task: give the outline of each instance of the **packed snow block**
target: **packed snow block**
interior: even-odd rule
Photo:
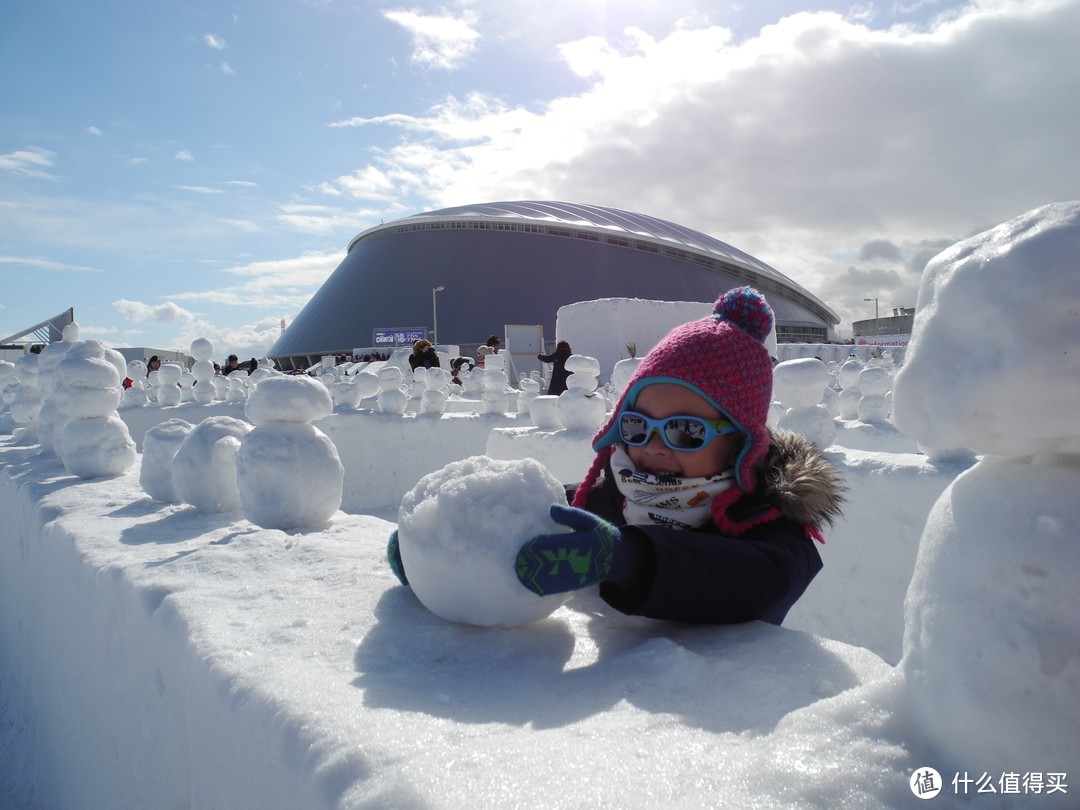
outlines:
[[[358,411],[339,411],[314,423],[336,446],[345,469],[341,510],[355,514],[370,510],[396,509],[404,495],[425,475],[463,458],[484,453],[490,432],[494,429],[529,424],[528,416],[514,413],[494,414],[490,413],[398,414],[362,410]]]

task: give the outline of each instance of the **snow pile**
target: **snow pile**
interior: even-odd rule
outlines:
[[[432,612],[448,620],[488,627],[507,627],[539,621],[568,600],[568,595],[539,597],[522,587],[514,574],[515,555],[522,544],[538,534],[562,531],[548,516],[552,503],[566,503],[564,486],[534,460],[501,461],[478,455],[453,463],[425,477],[403,498],[399,512],[399,543],[405,572],[418,599]]]

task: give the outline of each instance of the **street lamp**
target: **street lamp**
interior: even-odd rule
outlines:
[[[863,300],[867,302],[873,301],[875,305],[875,314],[874,325],[875,323],[874,332],[876,337],[879,333],[879,322],[878,324],[879,317],[878,300],[880,300],[876,297],[874,298],[864,298]]]
[[[433,342],[437,348],[438,345],[437,336],[437,315],[436,294],[445,289],[445,285],[441,285],[432,289],[433,328],[432,332],[433,338]]]

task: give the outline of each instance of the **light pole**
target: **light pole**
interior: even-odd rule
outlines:
[[[878,303],[879,299],[876,297],[874,298],[864,298],[863,300],[867,302],[873,301],[875,305],[874,333],[876,337],[879,333],[879,314]]]
[[[437,348],[437,313],[436,294],[445,289],[445,285],[441,285],[432,289],[433,328],[432,332],[433,338],[433,342]]]

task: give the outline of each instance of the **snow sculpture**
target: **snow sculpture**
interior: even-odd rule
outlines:
[[[225,512],[240,510],[240,504],[236,459],[240,446],[240,439],[254,427],[248,422],[228,416],[211,416],[199,423],[183,441],[173,460],[173,478],[177,493],[181,500],[204,512]]]
[[[529,376],[523,374],[519,378],[520,391],[518,401],[518,413],[530,413],[531,403],[539,395],[540,389],[540,382]]]
[[[344,375],[334,381],[329,389],[335,406],[339,406],[351,410],[355,410],[360,403],[361,393],[353,378]]]
[[[838,374],[838,382],[841,388],[839,396],[839,418],[846,420],[856,420],[858,416],[858,403],[861,397],[858,387],[858,376],[864,367],[856,358],[851,358],[840,366]]]
[[[32,443],[37,442],[39,417],[43,403],[43,399],[38,383],[38,369],[39,355],[30,353],[18,358],[15,363],[14,377],[17,383],[10,395],[10,413],[13,420],[18,426],[14,433],[16,438],[23,442]]]
[[[158,384],[157,395],[157,401],[160,406],[167,407],[179,405],[182,400],[183,392],[180,385],[184,369],[182,365],[175,363],[164,363],[159,366],[157,380]]]
[[[564,428],[595,430],[603,424],[607,409],[607,402],[603,395],[596,390],[598,377],[600,371],[599,362],[595,357],[573,354],[567,358],[565,366],[570,375],[567,380],[567,390],[560,394],[556,406],[559,419]]]
[[[408,404],[408,393],[403,389],[404,375],[399,367],[387,365],[379,369],[378,374],[379,385],[378,400],[378,406],[381,411],[389,413],[403,414]]]
[[[131,380],[131,386],[124,391],[121,404],[125,407],[144,407],[149,400],[147,390],[148,386],[147,379],[147,366],[142,360],[132,360],[126,366],[126,377]]]
[[[218,398],[218,390],[215,381],[216,372],[212,363],[213,351],[213,344],[208,338],[197,338],[190,344],[189,353],[195,359],[191,371],[195,381],[191,391],[193,399],[202,404],[210,404]]]
[[[56,374],[56,367],[78,339],[72,337],[78,334],[78,330],[69,329],[76,324],[68,324],[64,331],[65,339],[45,345],[38,356],[37,371],[37,382],[42,403],[38,416],[37,438],[44,451],[55,451],[57,438],[65,420],[58,409],[54,398]]]
[[[483,393],[482,400],[485,412],[490,413],[502,414],[507,412],[509,408],[509,398],[506,392],[508,381],[506,373],[499,368],[490,368],[486,367],[482,369],[474,369],[473,374],[481,376],[483,384]],[[488,355],[489,363],[495,355]]]
[[[364,405],[369,408],[371,403],[365,404],[365,400],[378,396],[380,389],[380,382],[379,378],[376,374],[369,371],[361,371],[352,378],[358,394],[358,405]]]
[[[247,375],[241,371],[235,371],[226,376],[227,384],[227,389],[225,397],[226,402],[234,403],[239,402],[245,402],[248,396],[247,385]]]
[[[774,396],[785,410],[776,423],[779,428],[802,434],[821,449],[835,444],[837,433],[832,414],[822,403],[823,394],[828,382],[828,371],[825,365],[814,356],[781,362],[774,367]]]
[[[55,369],[57,377],[54,383],[54,400],[59,411],[66,420],[57,435],[57,452],[69,473],[81,478],[94,478],[120,475],[135,463],[137,456],[136,446],[125,423],[117,416],[116,410],[122,396],[121,378],[115,364],[106,357],[104,347],[99,341],[90,340],[72,345]]]
[[[906,434],[931,447],[968,447],[987,455],[953,481],[935,504],[926,523],[905,604],[904,654],[900,666],[911,712],[942,757],[941,772],[971,766],[993,773],[1032,770],[1064,772],[1080,759],[1080,614],[1076,613],[1075,591],[1080,572],[1076,527],[1080,522],[1080,424],[1068,403],[1080,403],[1080,201],[1047,205],[957,244],[932,259],[923,273],[911,343],[894,386],[894,421]],[[988,330],[970,329],[972,312],[994,325]],[[993,357],[993,362],[955,363],[965,356]]]
[[[445,412],[447,397],[446,387],[449,382],[450,376],[449,372],[437,367],[426,369],[417,369],[417,381],[423,385],[421,396],[421,412],[440,415]]]
[[[874,365],[863,369],[859,374],[857,380],[857,386],[861,396],[858,403],[857,414],[859,421],[870,423],[883,423],[887,421],[888,415],[888,402],[885,395],[891,390],[892,378],[887,369],[882,365]]]
[[[144,435],[140,476],[140,484],[145,493],[156,500],[168,503],[178,503],[183,500],[176,489],[173,473],[173,463],[180,446],[194,428],[189,422],[178,418],[171,418],[148,429]]]
[[[548,515],[551,503],[566,503],[564,486],[545,468],[533,459],[507,461],[475,456],[448,465],[424,477],[402,499],[398,516],[399,545],[404,569],[415,595],[431,612],[450,621],[489,627],[511,627],[537,621],[547,616],[568,600],[568,594],[539,597],[521,586],[514,572],[517,549],[534,535],[560,530]]]
[[[266,378],[254,388],[247,400],[244,415],[256,427],[242,437],[236,461],[237,482],[242,510],[249,521],[266,529],[292,529],[325,524],[341,506],[344,470],[334,443],[311,423],[328,416],[334,411],[331,396],[323,384],[306,376],[275,376]]]
[[[618,361],[614,365],[611,378],[611,383],[615,390],[616,394],[620,397],[625,390],[630,380],[644,358],[630,357]]]

